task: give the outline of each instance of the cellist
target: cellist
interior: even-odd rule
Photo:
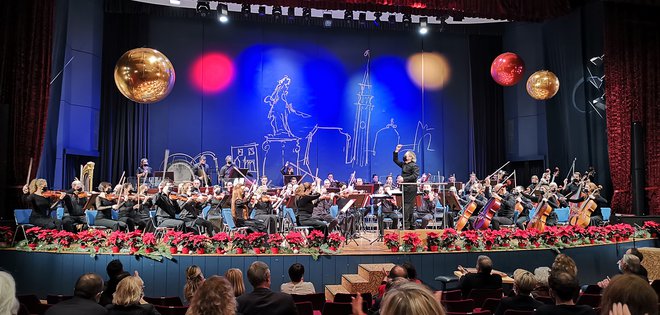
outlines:
[[[589,199],[594,200],[597,206],[595,210],[591,213],[589,225],[594,226],[600,225],[603,221],[602,213],[601,208],[608,206],[608,202],[605,198],[600,195],[598,186],[595,184],[590,182],[586,184],[587,194],[588,197],[580,196],[574,199],[568,199],[568,202],[579,203],[583,202]]]
[[[517,201],[515,196],[511,193],[507,192],[506,185],[499,184],[495,186],[495,190],[491,194],[491,195],[495,194],[501,196],[501,206],[494,217],[492,219],[492,229],[499,230],[499,225],[512,225],[514,217],[516,203]]]
[[[476,204],[476,208],[473,212],[473,216],[468,219],[469,225],[471,227],[476,219],[476,215],[484,207],[489,200],[484,196],[482,186],[479,182],[471,186],[469,194],[460,199],[461,205],[464,209],[469,203],[473,202]]]
[[[545,225],[550,226],[556,225],[557,219],[557,215],[554,210],[561,206],[560,202],[560,198],[557,194],[557,184],[553,182],[548,185],[542,184],[539,189],[542,191],[543,195],[539,196],[523,194],[523,196],[529,199],[533,202],[546,202],[552,208],[552,212],[547,216]]]
[[[516,186],[513,191],[513,194],[516,198],[516,203],[522,207],[522,211],[520,212],[518,217],[516,221],[516,226],[520,229],[524,229],[526,223],[530,221],[529,213],[532,208],[533,210],[533,205],[531,200],[523,195],[525,189],[521,186]]]

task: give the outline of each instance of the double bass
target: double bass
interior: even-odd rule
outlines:
[[[535,214],[533,218],[528,222],[527,228],[533,228],[539,231],[539,232],[543,232],[545,228],[546,224],[547,217],[549,216],[552,211],[552,207],[548,204],[547,199],[553,192],[547,191],[544,195],[542,200],[538,204],[535,209]]]
[[[598,206],[594,199],[596,193],[602,189],[602,186],[595,187],[595,184],[591,191],[589,195],[588,199],[583,202],[579,210],[578,214],[571,219],[570,224],[575,226],[579,226],[585,228],[590,224],[591,215]]]

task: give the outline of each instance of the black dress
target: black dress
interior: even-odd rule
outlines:
[[[112,207],[117,203],[115,202],[99,196],[96,200],[96,204],[97,214],[95,220],[94,225],[99,226],[103,226],[115,230],[121,229],[125,231],[128,227],[126,223],[112,219]]]
[[[49,199],[37,194],[29,194],[25,199],[26,203],[29,205],[32,210],[29,220],[30,224],[48,229],[61,229],[62,221],[55,218],[50,218],[51,208],[51,203]]]

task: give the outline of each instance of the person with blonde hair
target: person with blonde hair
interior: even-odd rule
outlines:
[[[575,261],[570,257],[565,254],[560,254],[556,256],[551,268],[551,271],[555,272],[556,271],[561,271],[566,272],[570,274],[575,277],[577,277],[578,270]]]
[[[444,315],[445,311],[436,296],[423,285],[408,281],[401,281],[389,289],[382,300],[379,314],[384,315],[412,314],[419,315]],[[357,295],[353,302],[353,306],[354,312],[358,310],[357,314],[364,314],[356,305],[362,305],[362,299],[361,295]]]
[[[61,229],[63,224],[61,220],[51,217],[51,213],[54,209],[54,204],[52,204],[50,199],[44,196],[44,192],[47,191],[47,180],[39,178],[38,179],[34,179],[27,185],[23,187],[24,198],[24,202],[29,206],[32,211],[29,218],[29,223],[33,225],[48,229]],[[61,194],[59,200],[63,199],[66,194]]]
[[[233,293],[233,289],[228,280],[223,277],[217,276],[212,276],[201,285],[193,297],[189,307],[185,315],[231,315],[236,314],[237,305]]]
[[[405,227],[407,229],[414,229],[413,211],[413,207],[415,204],[417,189],[416,185],[412,185],[412,183],[416,183],[420,173],[419,167],[416,163],[416,154],[410,150],[405,153],[403,162],[399,160],[398,154],[403,146],[399,144],[396,147],[393,153],[393,162],[401,168],[401,175],[403,180],[401,189],[403,193],[403,212]]]
[[[8,273],[4,271],[0,271],[0,292],[3,292],[0,295],[0,315],[16,315],[18,312],[20,304],[19,303],[15,296],[16,292],[16,287],[15,282],[12,276]]]
[[[224,276],[229,282],[233,288],[233,293],[235,297],[238,297],[245,293],[245,287],[243,279],[243,275],[240,269],[232,268],[227,270]]]
[[[143,304],[144,288],[144,281],[138,276],[128,276],[120,281],[113,296],[113,304],[107,307],[109,315],[158,315],[158,313],[153,305],[146,303]]]
[[[202,284],[205,280],[201,268],[195,265],[192,265],[186,268],[186,283],[184,286],[184,297],[186,301],[190,302],[194,296],[195,292]]]
[[[537,282],[534,276],[531,272],[521,269],[517,269],[514,273],[514,279],[513,290],[516,294],[515,296],[502,299],[494,315],[503,315],[508,310],[531,311],[543,305],[543,303],[534,299],[531,295],[531,292],[535,289]]]

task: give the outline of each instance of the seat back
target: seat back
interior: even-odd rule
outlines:
[[[352,302],[352,298],[357,296],[357,294],[336,293],[334,297],[334,301],[332,302],[339,303],[350,303]],[[366,312],[373,304],[373,296],[369,293],[361,293],[361,294],[363,301],[363,310]]]
[[[51,218],[55,219],[59,219],[60,220],[63,218],[64,214],[64,208],[62,207],[58,207],[56,210],[51,212]]]
[[[163,296],[159,297],[146,297],[145,295],[144,300],[151,304],[155,305],[164,306],[183,306],[183,304],[179,296],[171,296],[167,297]]]
[[[17,225],[29,224],[29,219],[31,215],[32,210],[30,209],[15,209],[14,211],[15,221]]]
[[[611,215],[611,208],[607,207],[603,207],[602,209],[601,207],[601,211],[603,218],[604,221],[609,222]]]
[[[94,226],[95,222],[95,219],[97,214],[97,210],[85,210],[85,216],[87,223],[88,226]]]
[[[305,294],[301,295],[295,294],[290,295],[293,297],[294,302],[298,303],[299,302],[311,302],[314,310],[322,311],[324,305],[326,301],[325,298],[325,294],[323,293],[316,293],[314,294]]]
[[[481,308],[486,299],[491,298],[498,299],[502,299],[502,289],[472,289],[468,295],[467,299],[473,299],[476,306]]]
[[[210,204],[206,206],[202,209],[202,218],[206,220],[208,218],[208,214],[211,208],[211,205]]]
[[[446,306],[445,307],[448,312],[472,312],[475,307],[475,304],[474,300],[470,299],[464,299],[466,300],[448,301],[442,301],[442,304]]]
[[[314,314],[314,310],[312,304],[313,303],[306,301],[308,302],[296,302],[295,304],[299,315],[312,315]]]
[[[111,216],[112,220],[118,220],[119,218],[119,212],[120,211],[112,209],[114,210],[111,211]]]
[[[554,299],[548,296],[536,296],[536,298],[535,299],[541,302],[542,302],[547,305],[555,305],[555,303]]]
[[[500,305],[501,299],[489,298],[485,300],[481,308],[481,309],[485,309],[490,311],[490,312],[494,314],[496,311],[499,305]]]
[[[342,303],[330,302],[326,302],[323,309],[322,314],[323,315],[347,315],[352,314],[352,308],[351,303]]]
[[[28,294],[30,295],[17,295],[16,297],[19,302],[24,305],[29,310],[30,314],[36,314],[38,305],[42,303],[41,302],[40,300],[37,296],[33,294]]]
[[[336,218],[338,215],[339,210],[337,205],[334,205],[330,207],[330,215],[334,218]]]
[[[73,296],[67,295],[53,295],[49,294],[46,299],[48,304],[56,304],[63,301],[73,298]]]
[[[445,301],[457,301],[462,299],[462,291],[460,290],[450,290],[448,291],[443,291],[442,294],[442,300]]]
[[[597,285],[593,284],[589,285],[588,285],[583,292],[583,294],[593,294],[600,295],[602,291],[602,288]]]
[[[568,223],[570,212],[570,208],[566,207],[562,208],[559,208],[555,209],[555,213],[557,214],[557,223],[563,224]]]
[[[598,294],[583,294],[578,297],[578,298],[576,302],[577,305],[587,305],[593,307],[598,307],[600,304],[601,298],[602,296]]]
[[[172,306],[154,305],[155,309],[162,315],[185,315],[187,311],[188,307],[186,306]]]
[[[256,215],[256,210],[253,209],[250,213],[250,219],[254,219]]]

